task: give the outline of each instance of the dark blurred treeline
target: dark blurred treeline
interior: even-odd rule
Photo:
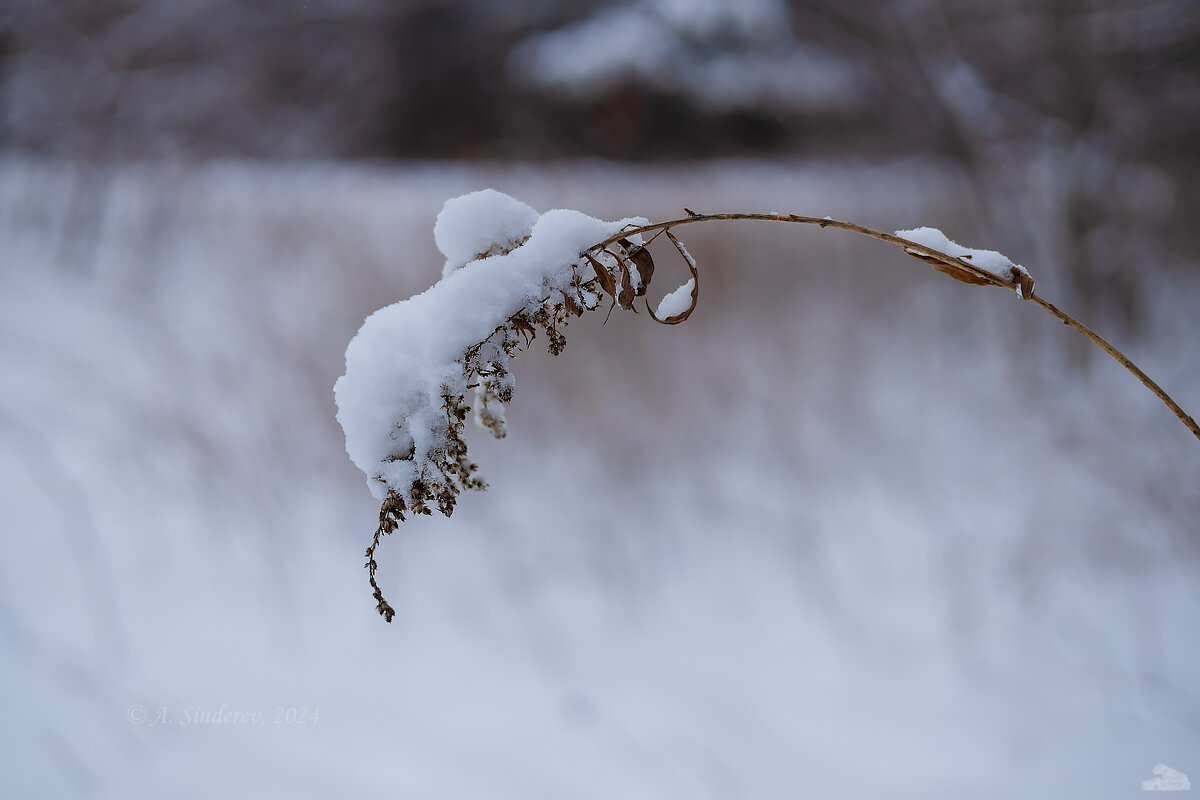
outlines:
[[[816,156],[936,153],[971,162],[990,150],[1100,137],[1123,157],[1193,167],[1200,140],[1200,5],[1193,0],[921,0],[891,4],[862,0],[322,0],[2,0],[0,12],[0,142],[7,149],[84,158],[234,155],[284,157],[548,158],[589,155],[631,160],[743,154]]]
[[[591,0],[0,0],[0,150],[102,165],[129,160],[222,157],[285,159],[550,159],[589,156],[638,161],[738,156],[811,159],[934,156],[960,163],[990,238],[1039,263],[1054,263],[1084,316],[1140,320],[1132,273],[1146,263],[1172,268],[1200,263],[1200,231],[1192,222],[1200,197],[1200,1],[1183,0]],[[102,205],[108,179],[103,167],[81,173],[71,209]]]

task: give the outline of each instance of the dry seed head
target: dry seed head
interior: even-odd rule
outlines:
[[[377,562],[373,554],[383,536],[391,534],[405,518],[404,513],[432,514],[431,503],[445,516],[451,516],[461,490],[484,490],[487,484],[476,475],[477,465],[469,460],[464,433],[466,417],[473,409],[476,423],[497,438],[505,438],[505,407],[513,398],[515,381],[510,369],[511,356],[544,334],[550,355],[559,355],[567,345],[563,330],[572,318],[601,307],[601,292],[612,296],[613,303],[631,311],[634,297],[644,295],[655,270],[649,250],[625,237],[607,249],[582,253],[571,267],[571,280],[567,286],[548,290],[544,296],[511,315],[484,339],[468,346],[456,362],[457,374],[442,384],[440,396],[444,420],[437,443],[428,450],[426,459],[404,494],[389,486],[381,508],[379,524],[370,547],[366,550],[368,572],[378,611],[389,622],[395,613],[376,582]],[[417,447],[408,435],[388,460],[415,462]],[[498,247],[483,253],[481,257],[507,253],[529,240],[527,236],[508,249]],[[695,264],[677,242],[694,276]],[[469,405],[464,394],[473,389],[474,401]],[[581,276],[589,267],[593,275],[585,280]],[[665,321],[672,325],[683,320],[672,318]]]

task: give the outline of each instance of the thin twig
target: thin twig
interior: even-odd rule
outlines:
[[[791,214],[759,213],[722,213],[718,214],[690,214],[686,217],[626,229],[591,247],[588,251],[599,251],[622,238],[638,234],[656,231],[665,232],[677,226],[721,220],[785,222],[817,225],[822,228],[832,227],[850,231],[896,245],[951,267],[971,273],[985,283],[1003,287],[1015,292],[1022,288],[1018,283],[984,270],[964,259],[954,257],[922,244],[851,222]],[[1200,426],[1152,379],[1116,348],[1085,325],[1026,288],[1020,294],[1087,338],[1133,375],[1169,408],[1199,441]]]
[[[1029,299],[1068,326],[1078,331],[1109,355],[1133,375],[1165,404],[1196,437],[1200,440],[1200,429],[1195,420],[1176,403],[1173,398],[1135,364],[1112,345],[1090,329],[1048,301],[1035,295]]]

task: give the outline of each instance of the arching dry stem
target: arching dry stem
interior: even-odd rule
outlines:
[[[738,213],[698,214],[685,209],[689,216],[625,230],[588,249],[601,250],[617,240],[634,234],[669,231],[677,226],[720,220],[760,221],[811,224],[824,228],[832,227],[850,231],[896,245],[941,271],[965,282],[1008,288],[1046,311],[1087,338],[1133,375],[1169,408],[1199,441],[1200,427],[1162,388],[1120,351],[1085,325],[1034,293],[1032,281],[1005,279],[960,258],[954,257],[922,244],[888,233],[847,221],[790,214],[760,213]]]
[[[1163,389],[1135,364],[1112,345],[1089,328],[1048,301],[1034,295],[1029,299],[1068,326],[1077,330],[1120,364],[1162,401],[1199,440],[1200,438],[1200,427],[1192,417],[1185,412]]]
[[[508,371],[509,358],[532,342],[540,328],[547,336],[549,353],[560,354],[566,341],[560,329],[573,317],[602,307],[603,294],[610,295],[609,313],[617,305],[633,311],[633,298],[644,295],[655,266],[645,244],[634,244],[629,237],[652,232],[651,240],[664,233],[687,264],[693,282],[689,308],[660,320],[647,305],[651,317],[658,323],[677,324],[687,319],[698,303],[699,274],[696,262],[671,231],[678,226],[721,220],[739,220],[796,223],[838,228],[893,244],[942,273],[969,284],[1006,287],[1082,334],[1131,373],[1169,408],[1200,441],[1200,428],[1159,385],[1112,345],[1083,324],[1035,294],[1033,279],[1021,268],[1013,267],[1008,278],[927,245],[850,222],[798,215],[742,213],[701,214],[685,209],[687,217],[635,227],[631,226],[584,250],[572,270],[571,286],[553,292],[512,315],[484,340],[466,348],[459,363],[468,379],[464,385],[482,393],[483,413],[479,419],[498,437],[503,436],[503,420],[488,412],[489,402],[501,407],[512,397],[512,383]],[[462,425],[469,407],[464,397],[443,386],[442,399],[446,417],[446,445],[436,455],[436,469],[426,468],[408,489],[390,487],[380,509],[379,524],[365,553],[369,580],[378,613],[390,622],[396,613],[377,584],[375,551],[384,537],[392,533],[407,513],[432,514],[431,501],[446,517],[452,513],[460,490],[485,488],[483,481],[474,476],[476,465],[468,461]],[[586,263],[595,274],[589,278],[575,271]],[[412,448],[396,457],[412,458]]]

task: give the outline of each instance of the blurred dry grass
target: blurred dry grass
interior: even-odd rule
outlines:
[[[260,410],[271,448],[289,450],[297,429],[319,434],[319,452],[340,461],[339,433],[329,411],[329,387],[340,372],[343,347],[367,313],[431,285],[441,268],[429,229],[445,197],[490,185],[539,207],[570,206],[598,216],[675,217],[683,204],[701,211],[789,211],[854,219],[885,230],[933,223],[961,241],[1005,251],[1053,288],[1055,265],[1035,263],[1002,243],[981,239],[979,210],[961,176],[932,162],[873,168],[730,163],[647,169],[588,163],[550,167],[275,168],[228,162],[194,169],[141,167],[104,172],[24,161],[4,163],[0,212],[13,269],[36,270],[57,291],[100,292],[132,326],[142,325],[164,363],[173,361],[200,396],[241,391],[238,401],[259,405],[264,388],[284,410]],[[642,315],[616,314],[605,328],[589,318],[572,324],[567,353],[556,361],[530,354],[518,359],[512,448],[565,435],[636,474],[654,462],[653,452],[689,452],[695,469],[752,429],[776,456],[793,465],[830,458],[830,448],[861,466],[876,436],[896,437],[920,449],[921,408],[887,419],[893,386],[927,386],[927,406],[971,418],[983,436],[1001,436],[1005,426],[1042,432],[1048,449],[1079,448],[1090,470],[1112,470],[1141,450],[1183,466],[1152,480],[1122,475],[1137,486],[1177,485],[1188,498],[1187,455],[1168,419],[1105,363],[1081,374],[1062,357],[1074,336],[998,292],[956,286],[882,245],[835,231],[809,231],[756,223],[715,223],[688,229],[685,238],[705,273],[701,312],[678,330],[659,330]],[[1156,301],[1156,329],[1176,328],[1169,339],[1129,343],[1187,407],[1196,408],[1195,349],[1187,349],[1186,309],[1196,287],[1175,271]],[[184,407],[163,431],[194,431],[193,449],[219,461],[230,443],[205,443],[206,416]],[[652,298],[686,278],[683,266],[664,254]],[[863,455],[815,438],[830,430],[862,439]],[[55,356],[87,363],[87,357],[66,343]],[[1100,381],[1103,387],[1066,401],[1073,390]],[[996,408],[989,395],[1021,403],[1022,408]]]
[[[569,327],[566,353],[550,359],[538,344],[513,362],[518,386],[503,443],[476,434],[470,445],[492,489],[464,499],[454,517],[401,529],[380,579],[400,588],[400,621],[408,632],[445,617],[474,635],[511,616],[550,664],[591,613],[553,599],[556,585],[595,581],[636,620],[673,575],[733,619],[767,611],[745,588],[773,569],[795,575],[778,607],[782,626],[794,601],[839,633],[829,659],[904,664],[931,641],[957,654],[934,666],[984,676],[1063,675],[1053,648],[1016,652],[1005,632],[1033,629],[1100,664],[1088,680],[1127,703],[1126,677],[1148,690],[1137,702],[1194,730],[1200,717],[1184,665],[1196,651],[1189,595],[1153,583],[1197,565],[1200,464],[1194,442],[1160,403],[1113,363],[1080,368],[1068,353],[1072,333],[1003,292],[955,284],[887,246],[834,231],[728,222],[681,231],[705,274],[700,309],[685,325],[667,329],[618,310],[606,326],[589,314]],[[931,223],[962,243],[1004,251],[1053,288],[1055,267],[983,237],[966,181],[937,163],[837,167],[729,162],[650,169],[589,163],[552,166],[275,167],[238,163],[96,171],[42,161],[0,161],[4,371],[14,378],[1,407],[12,439],[32,434],[79,486],[102,559],[87,559],[53,510],[62,482],[12,449],[6,503],[30,538],[11,534],[0,587],[0,621],[15,641],[56,644],[64,659],[103,674],[90,645],[115,617],[133,665],[160,664],[161,642],[251,625],[226,615],[225,596],[275,642],[319,636],[374,616],[359,566],[377,508],[344,453],[330,392],[348,341],[368,312],[428,287],[441,272],[431,224],[445,198],[490,185],[543,209],[566,205],[600,216],[675,217],[681,208],[825,213],[887,230]],[[1141,338],[1118,342],[1193,413],[1200,405],[1196,271],[1142,273],[1151,323]],[[73,555],[79,576],[109,569],[117,600],[98,599],[103,580],[53,590],[35,568],[45,548]],[[437,546],[475,553],[499,577],[497,597],[475,587]],[[651,300],[686,278],[684,267],[662,252]],[[126,696],[99,681],[111,706]],[[356,638],[346,653],[376,653]],[[678,631],[655,631],[669,649]]]

